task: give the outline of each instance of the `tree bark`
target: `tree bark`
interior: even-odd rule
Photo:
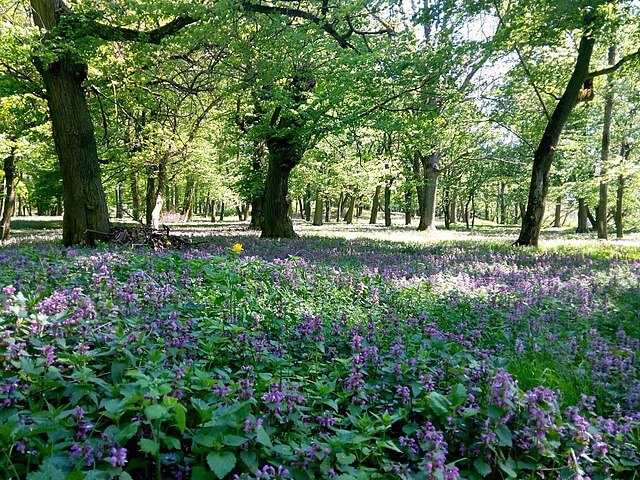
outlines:
[[[131,181],[130,185],[132,201],[132,213],[133,219],[138,223],[141,219],[140,211],[141,204],[140,191],[137,174],[133,173],[131,177]]]
[[[254,196],[251,201],[251,218],[249,228],[253,230],[261,230],[264,214],[264,195],[263,193],[260,195]]]
[[[163,194],[166,183],[166,167],[162,161],[147,179],[146,218],[146,226],[153,229],[159,229],[160,225],[160,219],[164,201]]]
[[[195,191],[195,179],[193,175],[189,175],[186,182],[185,191],[181,213],[182,217],[185,222],[191,222],[193,215],[193,210]]]
[[[264,219],[262,233],[262,238],[297,238],[289,213],[288,191],[290,174],[294,167],[298,164],[302,157],[302,153],[293,145],[294,139],[286,135],[282,137],[274,137],[266,141],[269,152],[268,159],[268,168],[265,186]]]
[[[385,185],[384,198],[385,202],[384,207],[385,223],[385,227],[389,227],[392,225],[391,212],[391,187],[390,183]]]
[[[312,185],[308,184],[307,185],[304,198],[304,218],[307,222],[311,221],[311,186]]]
[[[3,167],[5,176],[4,181],[4,186],[5,194],[2,211],[0,240],[8,240],[10,237],[11,217],[14,212],[15,206],[15,155],[13,149],[5,159]]]
[[[224,221],[225,209],[225,202],[221,200],[220,204],[219,221],[222,222]]]
[[[380,205],[380,201],[381,185],[376,185],[375,192],[372,200],[372,204],[370,216],[369,224],[377,224],[377,216],[379,209]]]
[[[595,41],[590,32],[586,32],[581,39],[574,69],[566,88],[553,113],[549,120],[534,156],[530,186],[526,213],[523,220],[519,237],[514,244],[521,246],[537,246],[541,229],[549,183],[549,174],[554,156],[561,134],[578,99],[582,87],[589,74],[589,67]]]
[[[69,51],[60,49],[55,59],[36,57],[34,63],[43,80],[52,127],[55,147],[62,173],[64,206],[63,225],[63,243],[67,246],[84,243],[92,245],[110,231],[109,215],[101,178],[93,125],[89,111],[83,84],[86,79],[88,69],[87,64],[78,59]],[[56,0],[32,0],[31,5],[35,25],[48,32],[57,26],[61,12],[66,8],[63,2]],[[50,37],[48,33],[43,38]]]
[[[331,204],[331,203],[330,199],[327,199],[325,202],[325,221],[327,224],[330,220]]]
[[[616,208],[614,214],[614,220],[616,228],[616,238],[623,238],[624,233],[623,230],[623,202],[624,188],[625,180],[623,175],[619,175],[617,181],[616,204]]]
[[[118,183],[115,190],[116,204],[116,218],[121,219],[123,218],[123,193],[122,184]]]
[[[349,196],[349,203],[346,214],[344,219],[347,224],[351,224],[353,223],[353,219],[356,200],[356,194],[353,194]]]
[[[603,128],[602,139],[601,155],[600,159],[601,163],[601,178],[599,188],[599,200],[597,210],[597,228],[598,238],[603,239],[608,239],[607,223],[608,201],[608,183],[606,179],[607,170],[610,154],[611,127],[613,115],[614,96],[613,75],[609,74],[607,81],[607,90],[605,96],[605,102]],[[608,59],[609,65],[614,65],[616,61],[616,46],[609,46]]]
[[[323,223],[323,216],[324,204],[320,190],[318,189],[315,196],[315,203],[313,223],[314,226],[321,226]]]
[[[412,213],[413,197],[411,189],[407,189],[405,193],[404,205],[405,221],[405,225],[410,225],[412,221]]]
[[[578,225],[575,233],[588,233],[589,231],[587,224],[588,220],[587,216],[587,212],[586,199],[582,198],[578,198]]]
[[[554,223],[553,224],[554,228],[559,228],[561,225],[562,202],[562,198],[558,197],[556,200],[554,219]]]
[[[500,211],[500,224],[504,226],[507,222],[506,200],[505,196],[505,192],[506,184],[502,181],[499,186],[498,199]]]
[[[440,158],[440,151],[426,156],[420,155],[422,170],[422,177],[423,186],[422,191],[423,199],[420,214],[420,222],[418,227],[418,231],[432,231],[436,230],[435,221],[437,190],[438,177],[440,172],[439,166]]]

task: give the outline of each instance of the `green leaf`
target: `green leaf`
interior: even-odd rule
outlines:
[[[447,396],[448,400],[449,400],[455,409],[465,403],[468,397],[467,391],[465,387],[460,384],[456,384],[451,391]]]
[[[272,447],[273,446],[270,438],[268,434],[264,429],[265,428],[259,428],[257,431],[257,442],[261,444],[268,447]]]
[[[200,466],[194,466],[191,475],[191,480],[211,480],[211,476],[209,471],[204,467]]]
[[[133,480],[133,479],[130,474],[124,471],[119,474],[119,480]]]
[[[248,441],[248,439],[244,437],[233,435],[225,435],[223,441],[224,444],[228,446],[240,446],[244,444],[244,443]]]
[[[515,470],[516,466],[515,462],[514,461],[511,457],[508,457],[504,462],[502,461],[498,461],[498,464],[502,471],[506,473],[509,477],[513,478],[517,478],[517,474]]]
[[[258,469],[257,455],[254,451],[244,450],[240,454],[240,458],[250,471],[254,471]]]
[[[220,480],[232,471],[236,463],[236,456],[231,452],[210,452],[206,458],[208,464],[211,469]]]
[[[156,455],[159,451],[159,445],[156,441],[149,439],[144,438],[139,441],[139,445],[142,452],[148,453],[152,455]]]
[[[436,392],[432,392],[429,396],[429,404],[435,413],[439,415],[447,415],[450,411],[451,406],[451,402],[447,398],[440,394]]]
[[[182,404],[178,403],[174,406],[175,410],[175,414],[176,424],[181,434],[184,434],[186,427],[186,408]]]
[[[145,413],[146,417],[150,420],[154,420],[162,418],[163,416],[167,414],[167,409],[163,406],[159,404],[154,404],[145,408]]]
[[[346,465],[350,465],[352,463],[356,460],[356,456],[352,454],[338,453],[337,452],[336,457],[336,458],[340,464]]]
[[[479,459],[473,462],[474,467],[478,473],[484,477],[485,477],[491,473],[492,471],[491,467],[485,462]]]
[[[510,430],[506,425],[500,425],[495,429],[495,433],[496,433],[499,439],[499,446],[506,446],[511,447],[513,438],[512,432]]]

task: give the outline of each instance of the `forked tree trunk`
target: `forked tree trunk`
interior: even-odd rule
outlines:
[[[313,221],[313,226],[321,226],[323,223],[323,201],[321,193],[319,189],[316,191],[315,202],[314,214]]]
[[[11,153],[5,158],[3,167],[5,176],[4,183],[5,194],[2,211],[0,239],[3,240],[8,240],[10,237],[11,217],[15,208],[15,201],[16,197],[15,192],[15,155],[12,150]]]
[[[601,178],[599,188],[599,200],[597,210],[597,228],[598,238],[603,239],[608,239],[607,223],[608,203],[608,184],[606,179],[607,169],[610,153],[611,127],[613,115],[614,93],[613,80],[613,76],[609,74],[607,82],[607,90],[605,96],[605,102],[603,128],[602,139],[601,155],[600,159],[601,163]],[[610,46],[608,53],[608,59],[609,65],[615,64],[616,58],[616,46]]]
[[[357,195],[353,194],[349,196],[349,202],[346,214],[344,219],[347,224],[352,224],[353,222],[354,212],[356,200],[356,196]]]
[[[54,142],[62,174],[64,206],[63,227],[63,243],[67,246],[83,243],[91,245],[110,231],[109,215],[101,178],[93,125],[88,107],[83,84],[87,76],[88,66],[71,53],[62,49],[54,60],[36,57],[34,63],[43,80],[52,125]],[[60,13],[66,7],[61,1],[47,0],[31,0],[31,4],[35,24],[48,33],[57,26]]]
[[[377,217],[380,205],[380,201],[381,185],[377,185],[375,191],[372,201],[372,205],[371,210],[369,224],[377,224]]]
[[[537,246],[541,229],[549,183],[549,173],[561,134],[578,99],[580,91],[589,74],[589,67],[595,41],[591,31],[583,35],[580,42],[576,63],[572,74],[565,90],[545,128],[542,138],[534,155],[534,159],[526,213],[523,220],[519,237],[514,244],[521,246]]]

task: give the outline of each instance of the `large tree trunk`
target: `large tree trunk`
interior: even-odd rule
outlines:
[[[47,92],[47,99],[53,131],[53,138],[62,173],[64,200],[63,233],[63,243],[67,246],[82,243],[94,245],[95,240],[110,232],[109,216],[101,179],[93,126],[86,100],[83,84],[87,73],[87,65],[74,59],[71,54],[63,53],[53,63],[47,64],[43,61],[36,62]]]
[[[352,224],[353,222],[354,212],[356,200],[356,194],[354,193],[354,194],[350,195],[348,200],[349,204],[344,219],[347,224]]]
[[[320,190],[319,189],[316,191],[315,202],[314,214],[313,221],[313,226],[321,226],[323,223],[323,216],[324,204]]]
[[[609,74],[607,84],[607,90],[605,96],[605,102],[603,128],[602,139],[601,155],[600,159],[601,163],[601,178],[599,188],[599,201],[597,209],[597,228],[598,238],[603,239],[608,239],[607,223],[608,203],[608,184],[606,179],[607,169],[610,153],[611,126],[613,115],[614,93],[613,80],[613,76]],[[616,58],[616,46],[610,46],[608,53],[609,66],[615,64]]]
[[[423,197],[420,214],[420,222],[418,227],[418,231],[431,231],[436,230],[435,221],[437,190],[437,185],[439,173],[440,152],[439,151],[432,154],[425,156],[420,155],[422,167],[422,180],[423,184],[422,193]]]
[[[514,244],[521,246],[537,246],[541,229],[549,183],[549,172],[560,137],[570,115],[578,100],[580,91],[589,74],[589,67],[595,41],[590,31],[581,38],[575,67],[565,90],[545,128],[542,138],[534,155],[534,159],[526,213],[523,220],[519,237]]]
[[[10,231],[11,217],[15,208],[15,156],[13,150],[5,159],[3,167],[5,176],[4,181],[4,188],[5,194],[2,211],[0,239],[3,240],[8,240],[10,236]]]
[[[91,245],[110,231],[109,215],[101,179],[93,126],[86,99],[83,83],[87,76],[87,65],[68,51],[61,48],[55,59],[36,57],[34,63],[43,80],[52,126],[54,142],[62,173],[64,200],[63,233],[63,243],[67,246],[83,243]],[[59,0],[32,0],[31,5],[35,24],[48,33],[57,26],[59,16],[66,6]]]
[[[268,142],[269,153],[268,160],[268,170],[265,184],[264,215],[262,233],[262,238],[292,238],[297,237],[289,214],[289,202],[288,197],[289,179],[291,172],[302,157],[294,154],[294,149],[289,146],[287,141],[282,139],[274,139]]]
[[[163,194],[166,182],[166,168],[163,162],[161,162],[155,171],[147,178],[146,213],[146,226],[153,229],[159,229],[160,225],[160,220],[163,204],[164,203]]]
[[[379,209],[380,205],[380,201],[381,185],[377,185],[375,191],[372,202],[369,224],[377,224],[377,216]]]

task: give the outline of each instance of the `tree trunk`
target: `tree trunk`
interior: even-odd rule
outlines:
[[[195,178],[190,174],[187,179],[181,214],[185,222],[191,222],[193,215],[193,210],[195,191]]]
[[[500,224],[504,226],[507,222],[506,200],[505,195],[505,191],[506,185],[504,182],[500,182],[498,197],[500,212]]]
[[[131,181],[130,185],[132,201],[132,213],[133,219],[137,222],[141,221],[140,209],[141,203],[140,192],[137,175],[134,172],[131,177]]]
[[[347,224],[351,224],[353,223],[353,219],[356,200],[356,196],[357,195],[353,194],[349,197],[349,203],[346,214],[344,219]]]
[[[326,223],[330,222],[331,202],[328,198],[325,202],[325,221]]]
[[[262,238],[292,238],[297,237],[289,214],[289,202],[288,197],[289,179],[291,172],[303,156],[295,153],[296,148],[290,148],[287,139],[277,138],[268,142],[269,153],[268,158],[268,170],[265,184],[264,219],[262,227]]]
[[[211,223],[215,223],[216,222],[217,202],[216,200],[212,200],[210,207],[211,208],[210,215],[210,219]]]
[[[345,193],[341,192],[338,200],[337,207],[336,221],[338,224],[341,220],[343,215],[344,199],[344,194]]]
[[[593,217],[593,216],[590,210],[589,209],[588,204],[586,207],[586,214],[589,221],[591,225],[591,229],[597,231],[597,219]]]
[[[220,204],[219,221],[222,222],[224,221],[225,209],[225,202],[221,200]]]
[[[586,200],[583,198],[578,198],[578,225],[575,233],[588,233],[589,231],[587,224],[588,219],[587,217],[587,213]]]
[[[616,228],[616,238],[623,238],[623,202],[624,188],[625,180],[623,175],[619,175],[618,179],[616,197],[616,207],[614,215],[614,220]]]
[[[311,189],[311,185],[307,184],[304,200],[304,218],[307,222],[311,221],[311,195],[312,197]]]
[[[389,227],[392,225],[391,212],[391,184],[387,184],[385,187],[384,196],[385,202],[384,207],[385,223],[385,227]]]
[[[420,222],[418,227],[418,231],[432,231],[436,229],[435,222],[436,203],[437,193],[437,185],[439,173],[440,152],[436,152],[427,156],[420,155],[422,167],[422,179],[424,186],[422,190],[423,198],[420,214]]]
[[[47,94],[47,100],[53,131],[53,138],[62,173],[64,200],[63,233],[63,243],[67,246],[83,243],[94,245],[96,239],[101,238],[110,231],[109,216],[102,184],[92,121],[89,113],[83,84],[87,74],[87,65],[73,58],[70,53],[61,53],[57,60],[49,64],[44,60],[36,60],[36,66],[42,77]]]
[[[574,69],[566,88],[545,128],[542,138],[534,155],[534,159],[526,213],[523,220],[519,237],[514,244],[521,246],[537,246],[541,229],[549,183],[549,172],[560,137],[570,115],[578,100],[580,91],[589,74],[589,68],[595,40],[590,31],[582,35]]]
[[[0,240],[8,240],[10,236],[11,217],[15,208],[15,155],[13,149],[5,159],[3,167],[5,176],[4,181],[4,186],[5,194],[2,211]]]
[[[261,195],[253,197],[251,201],[251,218],[249,228],[253,230],[261,230],[264,214],[264,196],[262,193]]]
[[[147,181],[147,194],[146,203],[147,207],[146,214],[146,221],[147,227],[154,229],[159,229],[160,225],[160,219],[164,201],[163,197],[163,193],[165,189],[166,181],[166,168],[163,162],[161,162],[156,169],[155,176],[150,176]]]
[[[313,226],[321,226],[323,223],[323,200],[319,188],[316,192],[315,201],[314,215],[313,220]]]
[[[558,197],[556,201],[555,211],[554,218],[554,222],[553,224],[554,228],[559,228],[561,225],[562,202],[562,197]]]
[[[457,196],[455,192],[452,196],[450,203],[450,207],[449,220],[452,224],[457,222],[457,217],[456,219],[457,213],[456,208]]]
[[[608,185],[606,177],[610,153],[611,126],[613,115],[614,94],[613,75],[609,75],[607,81],[607,90],[605,96],[605,102],[601,154],[601,178],[599,188],[599,200],[597,210],[597,228],[598,238],[603,239],[608,239],[607,223],[608,201]],[[608,59],[609,65],[615,64],[616,58],[616,46],[609,46]]]
[[[373,197],[369,224],[377,224],[377,215],[379,210],[380,202],[381,185],[376,185],[375,192]]]
[[[411,189],[407,189],[405,193],[404,205],[405,221],[405,225],[410,225],[412,221],[412,213],[413,197]]]
[[[123,193],[122,184],[119,183],[116,187],[115,193],[116,201],[116,218],[121,219],[123,218]]]

